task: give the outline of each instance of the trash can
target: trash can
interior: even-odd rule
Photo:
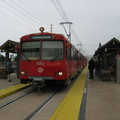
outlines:
[[[7,77],[6,68],[4,67],[0,67],[0,79],[6,79]]]
[[[102,70],[102,80],[105,81],[110,81],[111,79],[111,71],[107,70]]]

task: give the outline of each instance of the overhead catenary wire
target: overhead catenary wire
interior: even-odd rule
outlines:
[[[63,20],[65,20],[65,19],[62,12],[61,11],[59,7],[55,1],[53,0],[51,0],[52,3],[56,9]]]
[[[62,18],[65,23],[66,21],[69,22],[71,21],[69,20],[65,11],[62,6],[62,5],[59,0],[51,0],[52,3],[58,12],[59,14]],[[81,41],[79,40],[77,35],[73,27],[72,28],[72,34],[75,38],[75,39],[78,43],[82,45]],[[63,27],[64,29],[66,34],[68,35],[64,25],[63,23]],[[81,45],[81,49],[84,49],[82,47]]]
[[[67,22],[70,22],[69,18],[67,16],[66,12],[65,11],[62,6],[59,0],[51,0],[52,3],[52,2],[55,8],[55,7],[59,14],[60,15],[65,23],[67,21]],[[72,33],[74,37],[77,42],[82,45],[80,40],[79,40],[77,35],[73,27],[72,27]],[[64,24],[63,24],[63,28],[64,28],[65,32],[68,35],[67,30],[65,28]],[[69,26],[68,26],[69,27]],[[81,47],[82,47],[82,46]],[[82,49],[82,48],[81,49]]]
[[[70,22],[67,16],[65,11],[62,6],[59,0],[56,0],[57,3],[63,15],[64,19],[68,22]]]
[[[62,6],[59,0],[54,1],[56,0],[51,0],[52,3],[58,12],[61,17],[62,17],[63,21],[64,21],[66,22],[62,22],[61,25],[63,25],[64,30],[68,38],[68,35],[70,39],[71,38],[67,32],[66,27],[65,28],[64,23],[68,23],[67,24],[66,24],[69,30],[69,34],[70,32],[70,27],[68,26],[72,26],[67,22],[69,22],[69,20],[65,12],[65,11]]]

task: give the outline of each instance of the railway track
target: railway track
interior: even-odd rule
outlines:
[[[7,115],[9,114],[9,118],[10,120],[14,120],[13,116],[18,116],[17,120],[21,119],[28,120],[31,118],[40,110],[53,98],[54,98],[54,96],[63,88],[58,87],[54,88],[55,87],[48,87],[44,89],[44,90],[36,92],[34,91],[24,92],[26,93],[5,103],[0,106],[0,113],[1,119],[5,120],[3,119],[8,116]],[[22,115],[19,118],[19,116],[21,113]],[[10,97],[9,95],[8,97]]]
[[[34,91],[29,91],[31,92],[25,93],[25,94],[18,97],[8,102],[3,104],[3,105],[0,106],[0,110],[1,109],[9,105],[10,104],[11,104],[20,99],[24,97],[33,92]]]
[[[2,99],[0,102],[1,106],[0,107],[0,115],[2,120],[7,120],[9,115],[9,120],[27,120],[31,119],[32,120],[36,119],[37,116],[38,118],[38,120],[41,119],[46,119],[46,120],[50,118],[51,117],[55,110],[61,102],[63,98],[64,98],[68,91],[69,91],[76,80],[74,79],[69,86],[61,88],[57,86],[46,86],[43,90],[35,92],[32,87],[32,86],[28,88],[14,94]],[[14,95],[14,100],[13,98]],[[45,117],[47,118],[44,118]]]
[[[23,120],[29,120],[40,110],[54,97],[62,88],[58,88],[60,89],[57,89],[55,93],[54,93],[47,99],[41,104],[31,113]]]

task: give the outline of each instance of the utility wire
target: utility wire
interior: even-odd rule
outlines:
[[[42,21],[38,18],[39,15],[35,16],[36,12],[35,12],[27,6],[22,2],[20,1],[22,0],[18,0],[22,3],[23,6],[24,4],[25,8],[19,4],[12,0],[10,1],[13,3],[22,10],[26,13],[29,15],[27,15],[25,14],[12,5],[7,2],[8,1],[3,0],[3,2],[4,2],[8,5],[13,9],[18,12],[24,16],[26,17],[24,18],[28,17],[27,18],[27,20],[25,19],[22,19],[23,20],[27,21],[27,23],[29,23],[29,21],[33,26],[33,22],[31,22],[29,20],[34,21],[36,25],[39,26],[36,24],[40,24],[39,23],[38,21]],[[69,21],[67,22],[71,21],[69,20],[66,13],[61,4],[59,0],[51,0],[52,3],[58,12],[61,17],[62,17],[63,21]],[[2,12],[6,15],[3,16],[7,17],[7,15],[9,19],[11,19],[11,17],[14,21],[18,21],[20,23],[25,24],[19,20],[16,19],[7,14],[2,11],[0,12]],[[72,29],[72,33],[76,40],[80,43],[81,43],[78,38],[73,28]],[[17,14],[13,13],[13,11],[10,12],[13,14],[14,14],[19,17],[22,18]],[[34,16],[35,19],[34,19],[29,16]],[[9,11],[10,11],[8,8],[3,8],[6,9]],[[30,9],[29,10],[29,11],[25,9],[26,8]],[[44,20],[45,21],[41,23],[43,23],[46,21]],[[31,13],[34,12],[34,14]],[[13,22],[13,23],[17,24],[14,22]],[[28,12],[31,11],[33,12]],[[8,20],[10,21],[12,20]],[[19,26],[21,26],[20,24]],[[67,27],[69,27],[68,25]],[[46,23],[45,24],[46,26]]]
[[[0,10],[1,13],[0,16],[6,20],[12,23],[18,25],[16,26],[24,27],[19,24],[15,22],[13,21],[15,20],[10,20],[12,19],[8,16],[6,16],[4,12]],[[10,18],[10,19],[9,20],[9,18]]]
[[[19,20],[14,17],[10,16],[9,14],[4,12],[5,11],[0,10],[2,15],[5,16],[6,19],[9,19],[10,22],[14,23],[19,26],[24,27],[26,26],[27,28],[30,27],[33,29],[35,28],[31,26],[30,26]],[[19,16],[11,11],[11,10],[0,4],[1,8],[2,7],[13,14],[19,17]],[[11,19],[13,20],[10,20]],[[15,21],[16,21],[16,22],[15,23]],[[19,23],[20,23],[20,24],[19,25]],[[22,24],[23,24],[23,25],[22,26]]]
[[[29,10],[29,11],[25,9],[26,7],[27,6],[21,2],[22,1],[18,0],[23,4],[21,5],[24,5],[25,7],[24,9],[23,6],[21,8],[20,4],[16,3],[15,1],[11,0],[11,2],[17,6],[17,7],[21,9],[21,10],[18,9],[9,3],[5,0],[2,1],[6,3],[4,4],[8,4],[6,5],[11,6],[9,7],[8,8],[12,7],[11,8],[18,12],[24,16],[24,18],[19,15],[20,14],[15,14],[13,11],[6,8],[4,9],[8,9],[6,10],[11,11],[11,13],[15,15],[21,19],[22,19],[23,22],[23,20],[27,22],[27,23],[31,23],[32,26],[34,24],[38,26],[39,25],[40,27],[40,23],[42,22],[38,23],[38,21],[41,21],[38,17],[39,16],[38,14],[36,18],[36,15],[35,17],[36,12],[34,12],[35,14],[34,14],[31,13],[34,11],[32,10],[28,7],[27,7]],[[41,23],[43,23],[47,26],[48,26],[52,23],[49,24],[48,22],[46,23],[45,24],[45,19],[44,22]],[[35,19],[34,19],[28,16],[32,16],[33,18],[33,15]],[[57,27],[56,29],[59,31],[59,30]],[[20,11],[22,10],[25,12]],[[29,15],[24,14],[26,13]],[[28,12],[31,11],[32,11],[32,12]],[[26,18],[28,19],[25,19]]]
[[[33,21],[35,20],[33,19],[32,19],[28,16],[23,13],[10,4],[4,0],[3,0],[4,2],[15,10],[20,13],[24,16],[28,18]],[[26,21],[31,23],[32,24],[34,23],[27,20]],[[36,25],[38,26],[37,23]],[[24,18],[24,20],[25,20],[25,19]],[[35,22],[36,24],[36,21]]]
[[[24,3],[22,2],[24,1],[19,0],[20,3],[26,8],[30,11],[31,11],[31,13],[34,17],[43,23],[47,26],[51,25],[53,23],[49,23],[49,21],[48,21],[42,17],[41,18],[40,14],[36,14],[38,13],[36,12],[29,7],[27,7],[29,6]],[[59,28],[54,26],[54,27],[57,31],[61,31],[58,29]],[[32,13],[33,13],[34,14],[32,14]],[[36,18],[36,16],[37,16],[37,17]],[[40,18],[40,19],[39,20],[39,18]]]
[[[13,3],[24,11],[31,16],[34,16],[34,17],[35,18],[37,19],[36,20],[37,20],[40,21],[36,16],[33,15],[35,14],[32,14],[26,10],[22,7],[12,0],[11,0]],[[38,23],[38,24],[40,24],[36,21],[35,20],[36,19],[32,19],[33,18],[28,17],[34,21]]]
[[[26,6],[24,7],[30,10],[28,11],[32,11],[30,12],[28,13],[35,17],[36,19],[40,21],[46,25],[50,25],[48,23],[48,21],[47,21],[43,18],[30,8],[20,0],[18,1],[24,6]],[[38,17],[39,17],[43,20],[40,20]],[[38,16],[36,18],[35,14]],[[33,12],[33,14],[31,13],[32,12]],[[25,11],[26,11],[26,10],[25,9]]]

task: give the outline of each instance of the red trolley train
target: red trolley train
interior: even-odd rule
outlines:
[[[42,32],[40,33],[36,33],[23,36],[20,40],[20,77],[21,83],[25,84],[29,82],[33,82],[34,87],[36,85],[40,87],[43,87],[47,81],[54,81],[58,84],[62,85],[67,83],[69,81],[76,75],[79,73],[86,64],[87,63],[87,59],[67,40],[63,35],[59,34],[51,33],[46,33]]]

